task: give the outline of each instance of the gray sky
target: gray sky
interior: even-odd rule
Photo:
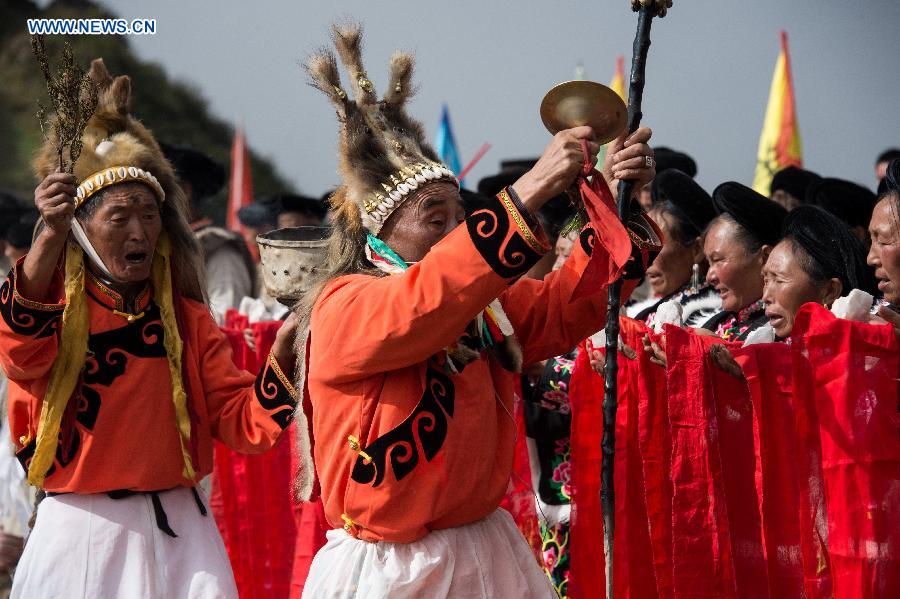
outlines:
[[[416,51],[418,92],[410,111],[424,122],[432,141],[443,102],[448,103],[463,164],[487,141],[494,146],[466,181],[470,187],[481,177],[495,172],[502,158],[537,156],[550,137],[539,121],[538,108],[544,93],[556,83],[572,78],[576,64],[582,61],[588,78],[609,83],[617,54],[624,54],[629,65],[636,18],[625,0],[523,0],[500,2],[485,0],[394,2],[367,0],[281,0],[246,2],[163,0],[139,5],[131,0],[101,0],[121,16],[157,18],[157,35],[130,38],[139,56],[161,63],[171,75],[198,88],[221,118],[244,124],[250,145],[273,159],[281,173],[305,192],[318,195],[337,183],[335,150],[337,127],[328,99],[307,85],[299,62],[328,39],[330,22],[346,16],[362,21],[366,29],[366,67],[380,94],[384,90],[389,55],[396,48]],[[685,150],[699,163],[699,182],[709,190],[726,179],[751,183],[757,147],[782,28],[789,32],[805,166],[825,175],[847,178],[874,188],[873,161],[887,146],[900,146],[900,72],[896,39],[900,25],[900,2],[894,0],[677,0],[666,19],[654,21],[644,100],[644,122],[654,128],[654,143]]]

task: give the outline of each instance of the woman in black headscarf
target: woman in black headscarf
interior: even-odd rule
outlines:
[[[806,303],[820,303],[830,308],[835,299],[847,294],[853,289],[859,289],[874,295],[876,291],[874,275],[866,263],[866,250],[859,240],[841,220],[820,208],[808,205],[797,208],[788,215],[784,223],[783,238],[770,253],[763,271],[764,281],[763,301],[765,305],[765,314],[777,337],[783,339],[790,335],[797,311]]]
[[[714,190],[712,201],[718,215],[710,224],[704,237],[704,252],[709,265],[706,281],[718,291],[721,298],[723,311],[706,322],[702,327],[715,333],[726,341],[735,342],[744,341],[751,332],[767,322],[762,299],[763,287],[762,269],[772,249],[781,238],[782,225],[788,213],[783,207],[749,188],[736,182],[725,182]]]
[[[716,216],[712,201],[708,193],[688,175],[679,170],[671,169],[660,173],[652,183],[651,193],[653,202],[649,215],[661,229],[665,239],[662,249],[645,274],[654,294],[653,298],[626,308],[627,315],[651,325],[661,304],[672,299],[682,305],[682,319],[685,326],[698,327],[721,310],[721,302],[717,293],[705,280],[707,265],[702,246],[702,233]]]

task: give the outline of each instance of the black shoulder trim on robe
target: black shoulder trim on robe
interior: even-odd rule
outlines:
[[[39,339],[49,337],[56,333],[63,313],[63,306],[47,305],[31,302],[21,301],[14,291],[14,273],[12,271],[0,287],[0,314],[7,325],[15,334],[26,336],[33,336]]]
[[[522,275],[540,260],[546,250],[538,251],[523,235],[520,227],[513,219],[500,197],[506,192],[502,191],[498,196],[475,211],[466,220],[466,225],[473,243],[485,260],[498,275],[504,278],[514,278]],[[518,216],[518,212],[510,199],[509,208]]]
[[[297,401],[292,387],[278,368],[274,367],[272,363],[273,358],[269,357],[258,374],[254,388],[256,398],[262,407],[270,411],[277,410],[270,417],[284,430],[292,420]]]
[[[586,255],[591,256],[596,242],[596,232],[592,226],[586,226],[581,230],[579,237],[579,242],[583,251]]]
[[[426,461],[431,461],[442,447],[447,435],[450,419],[454,415],[455,391],[451,378],[429,360],[426,370],[425,390],[420,401],[410,415],[396,427],[380,437],[363,449],[355,462],[351,477],[354,482],[378,487],[384,481],[389,460],[396,480],[400,481],[413,471],[420,461],[420,446]],[[368,454],[370,460],[363,457],[362,453]]]

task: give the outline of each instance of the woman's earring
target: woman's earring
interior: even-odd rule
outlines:
[[[692,269],[692,274],[690,286],[690,290],[693,295],[699,291],[700,286],[699,263],[694,263]]]

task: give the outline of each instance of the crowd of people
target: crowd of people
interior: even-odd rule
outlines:
[[[14,448],[0,455],[0,567],[13,597],[237,597],[231,568],[201,484],[213,468],[213,440],[245,453],[265,452],[292,425],[298,459],[296,498],[321,501],[331,529],[304,582],[303,597],[591,597],[574,591],[572,562],[579,546],[571,542],[579,495],[573,475],[576,412],[603,399],[595,392],[572,397],[573,375],[586,365],[594,378],[604,375],[608,283],[623,277],[623,330],[620,357],[671,373],[675,328],[701,338],[710,363],[738,381],[749,376],[737,352],[753,344],[790,344],[798,316],[812,303],[867,326],[900,328],[900,150],[887,150],[875,161],[876,189],[789,166],[774,174],[768,196],[731,180],[708,191],[696,182],[697,164],[685,153],[652,145],[648,127],[612,141],[593,171],[599,149],[590,126],[558,132],[538,159],[509,161],[468,191],[442,163],[404,107],[412,89],[413,56],[399,52],[391,57],[388,90],[379,100],[362,64],[360,29],[351,25],[333,29],[337,55],[324,48],[306,64],[313,82],[331,101],[339,118],[339,187],[317,198],[285,193],[258,199],[238,212],[242,234],[214,225],[207,203],[225,184],[225,169],[198,150],[160,142],[133,116],[127,76],[113,77],[98,59],[89,72],[101,92],[72,173],[59,172],[53,138],[37,153],[34,201],[0,195],[0,261],[9,274],[0,290],[0,363],[3,367],[4,431]],[[281,228],[330,226],[331,235],[307,294],[291,307],[279,306],[263,285],[256,237]],[[221,326],[230,310],[252,310],[256,317],[285,320],[260,373],[235,368]],[[602,229],[580,209],[586,187],[635,181],[632,218]],[[900,528],[896,495],[886,494],[886,527]],[[893,588],[895,574],[875,569],[876,588]],[[872,558],[899,567],[891,547]],[[527,509],[511,498],[515,487],[525,488]],[[350,73],[349,88],[341,82],[339,63]]]

